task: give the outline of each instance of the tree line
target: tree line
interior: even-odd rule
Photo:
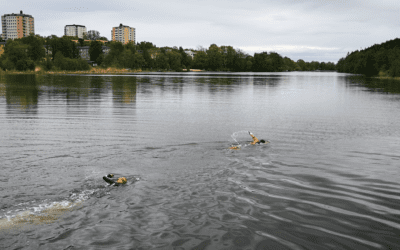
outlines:
[[[94,62],[101,67],[130,68],[130,69],[180,71],[194,69],[213,71],[252,72],[310,71],[321,70],[336,70],[336,65],[331,62],[306,62],[302,60],[294,61],[275,52],[268,52],[256,53],[252,56],[230,46],[219,46],[212,44],[207,49],[201,47],[196,50],[179,47],[158,47],[150,42],[131,43],[125,44],[112,41],[105,43],[108,53],[104,52],[104,44],[99,41],[88,41],[74,37],[65,36],[61,37],[54,36],[44,37],[37,35],[7,41],[4,53],[0,58],[0,67],[4,70],[14,70],[22,71],[35,69],[35,66],[40,66],[46,70],[86,70],[90,68],[89,64],[80,57],[78,46],[89,46],[90,61]],[[71,40],[79,40],[77,43]]]
[[[55,36],[44,38],[37,35],[32,35],[14,40],[8,39],[4,48],[4,52],[0,58],[0,67],[4,70],[15,70],[20,71],[35,70],[36,66],[42,67],[46,70],[58,69],[65,70],[85,70],[89,69],[88,63],[80,57],[76,43],[72,41],[70,37],[65,37],[59,38]]]
[[[390,40],[381,44],[376,44],[368,48],[362,50],[358,50],[348,53],[346,57],[340,59],[336,65],[339,72],[361,74],[368,76],[374,76],[379,75],[383,76],[400,77],[400,39],[396,38],[398,39]]]
[[[327,70],[335,70],[335,64],[330,62],[328,63],[320,63],[315,61],[311,62],[306,62],[300,59],[296,62],[287,57],[283,57],[279,54],[275,52],[269,52],[255,53],[254,56],[250,56],[239,49],[235,49],[231,46],[223,46],[219,47],[213,43],[208,49],[201,49],[197,51],[193,60],[193,67],[196,68],[217,71],[223,71],[246,72],[250,71],[255,72],[271,72],[294,71],[304,71]]]

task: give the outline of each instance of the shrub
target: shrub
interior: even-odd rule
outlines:
[[[77,70],[87,70],[90,68],[87,62],[83,59],[73,59],[64,57],[61,52],[57,52],[55,56],[54,63],[54,65],[58,68],[62,70],[68,70],[72,71]]]
[[[1,68],[4,70],[11,70],[15,68],[15,66],[13,62],[7,58],[6,59],[2,61]]]
[[[398,59],[394,61],[391,66],[389,70],[389,73],[391,77],[400,77],[400,59],[399,61]]]

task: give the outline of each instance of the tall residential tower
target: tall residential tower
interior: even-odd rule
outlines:
[[[29,34],[34,34],[34,18],[30,15],[23,14],[23,12],[21,9],[20,14],[5,14],[1,16],[2,28],[2,37],[4,40],[21,38],[24,37],[31,35]]]
[[[77,36],[79,38],[83,38],[83,37],[87,32],[86,27],[82,25],[78,25],[74,24],[72,25],[66,25],[64,29],[64,35],[67,36]]]
[[[136,39],[135,38],[135,28],[134,28],[120,24],[118,27],[113,27],[111,33],[112,42],[113,41],[119,41],[123,43],[124,44],[131,42],[135,43]]]

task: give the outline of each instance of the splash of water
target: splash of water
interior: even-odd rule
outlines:
[[[83,173],[84,179],[82,186],[72,190],[69,196],[61,199],[60,201],[51,201],[46,199],[38,202],[36,201],[25,202],[20,204],[15,208],[0,214],[0,232],[4,230],[22,229],[31,226],[51,223],[56,222],[62,218],[64,214],[68,213],[77,208],[93,196],[103,196],[108,194],[109,189],[105,188],[106,184],[101,181],[99,177],[101,174],[97,169],[89,168],[90,169],[85,169]],[[102,184],[98,184],[99,181]]]
[[[84,169],[84,171],[85,181],[89,180],[93,180],[101,176],[105,175],[105,173],[104,173],[97,168],[95,167],[90,167],[86,166]]]
[[[231,135],[232,139],[237,143],[235,144],[240,144],[239,141],[243,141],[248,139],[249,133],[249,131],[245,130],[240,131],[235,132]]]
[[[62,218],[64,214],[69,212],[77,208],[83,201],[73,203],[66,201],[60,202],[54,202],[41,204],[35,207],[32,207],[17,214],[13,215],[6,215],[5,218],[0,218],[0,231],[7,230],[12,230],[19,229],[19,230],[36,225],[40,225],[53,223],[57,221]]]

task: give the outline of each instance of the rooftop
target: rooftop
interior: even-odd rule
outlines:
[[[23,14],[23,12],[21,9],[20,14],[14,14],[16,13],[9,14],[5,14],[3,15],[4,17],[9,16],[19,16],[32,17],[32,15]]]
[[[122,23],[118,26],[113,28],[121,28],[123,27],[134,28],[126,25],[123,25]]]
[[[65,25],[65,27],[69,26],[73,26],[86,27],[83,25],[79,25],[74,24],[70,25]]]

